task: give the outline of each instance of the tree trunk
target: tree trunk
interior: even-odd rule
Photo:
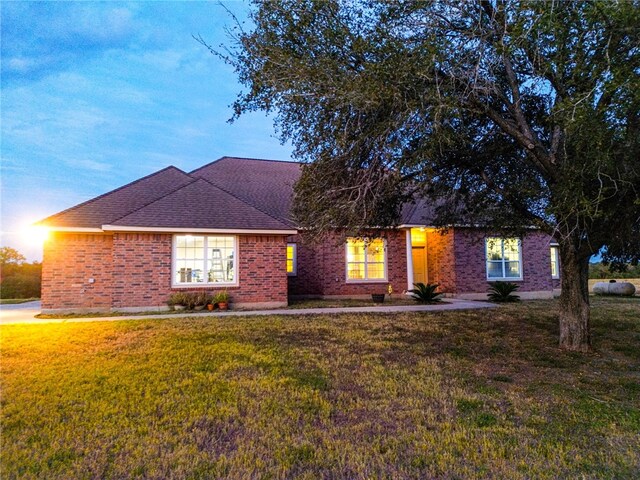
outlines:
[[[569,240],[568,242],[560,242],[559,250],[561,263],[561,286],[559,323],[560,331],[560,347],[569,350],[586,352],[591,350],[591,343],[589,319],[590,315],[588,283],[589,256],[580,256]]]

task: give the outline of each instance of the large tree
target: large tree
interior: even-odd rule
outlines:
[[[416,194],[430,196],[438,207],[435,225],[474,224],[502,232],[520,233],[533,226],[553,236],[558,241],[562,268],[562,292],[560,300],[560,346],[581,351],[590,349],[588,286],[588,261],[598,251],[611,261],[637,261],[640,253],[640,4],[636,1],[418,1],[376,2],[271,0],[255,2],[248,32],[239,23],[235,42],[225,56],[248,89],[235,103],[235,115],[258,109],[275,113],[281,139],[293,141],[295,157],[308,161],[296,190],[295,215],[302,226],[320,229],[392,225],[402,203]]]

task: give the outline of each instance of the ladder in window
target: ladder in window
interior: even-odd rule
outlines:
[[[211,262],[211,268],[209,272],[209,281],[220,282],[225,282],[225,275],[221,253],[221,249],[212,249]]]

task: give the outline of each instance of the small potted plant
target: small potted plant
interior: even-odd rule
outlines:
[[[383,293],[373,293],[375,294],[371,294],[372,299],[374,303],[382,303],[384,302],[385,294]]]
[[[203,310],[209,301],[209,296],[204,292],[198,292],[195,296],[194,301],[195,305],[194,309],[198,311]]]
[[[207,302],[206,306],[208,311],[213,311],[215,307],[215,303],[214,298],[212,295],[207,295]]]
[[[185,310],[187,302],[185,296],[184,292],[173,292],[170,296],[167,302],[170,309],[178,311]]]
[[[226,310],[228,309],[229,295],[227,291],[223,290],[215,294],[214,301],[215,302],[220,310]]]

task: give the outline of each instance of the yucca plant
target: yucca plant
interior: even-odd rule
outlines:
[[[516,302],[520,300],[519,296],[513,293],[521,287],[514,283],[497,281],[490,284],[488,296],[489,300],[496,302]]]
[[[443,294],[436,291],[440,284],[425,284],[420,282],[413,284],[415,288],[408,291],[412,294],[413,299],[420,303],[437,302],[442,301],[439,297]]]

